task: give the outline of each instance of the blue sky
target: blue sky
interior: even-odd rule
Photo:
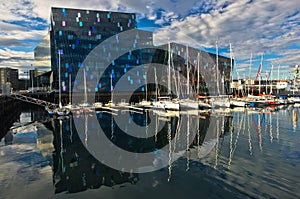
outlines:
[[[280,78],[289,78],[295,65],[300,63],[300,6],[297,1],[287,0],[190,0],[97,0],[74,0],[70,1],[56,0],[13,0],[0,2],[0,67],[19,68],[21,74],[30,68],[34,63],[33,49],[47,33],[49,25],[50,11],[51,6],[118,11],[133,12],[137,14],[139,28],[154,31],[154,40],[156,44],[166,43],[168,38],[175,42],[183,43],[215,53],[215,44],[218,39],[220,55],[229,56],[229,43],[232,44],[236,67],[235,76],[239,75],[240,77],[249,76],[249,61],[252,52],[253,62],[251,76],[255,77],[260,60],[263,53],[263,72],[269,71],[272,65],[277,69],[280,64]]]

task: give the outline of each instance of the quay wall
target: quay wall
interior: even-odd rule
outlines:
[[[21,113],[21,104],[23,103],[18,100],[13,99],[6,96],[0,96],[0,139],[2,139],[6,134],[9,130],[9,129],[13,124],[19,117]]]

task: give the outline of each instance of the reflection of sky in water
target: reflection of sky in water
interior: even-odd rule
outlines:
[[[59,190],[67,193],[70,188],[67,179],[77,179],[76,183],[84,187],[78,194],[67,194],[66,197],[101,197],[108,198],[112,196],[126,198],[137,198],[170,197],[174,198],[191,197],[197,197],[201,195],[205,198],[235,197],[242,198],[248,197],[257,198],[297,198],[300,194],[299,188],[300,152],[299,144],[300,136],[300,122],[299,117],[300,109],[295,108],[273,112],[269,110],[255,111],[235,112],[226,117],[220,116],[213,120],[215,124],[220,124],[219,128],[215,128],[220,138],[215,140],[209,153],[204,157],[199,158],[199,154],[204,153],[198,143],[203,143],[196,137],[188,152],[181,158],[169,166],[158,171],[134,176],[113,170],[98,162],[85,149],[78,135],[68,120],[64,121],[61,135],[58,121],[50,122],[50,126],[55,124],[54,135],[51,131],[37,132],[38,142],[44,144],[38,149],[43,151],[43,156],[54,160],[55,167],[54,178],[55,183],[59,183],[56,188],[63,188]],[[16,135],[16,141],[27,137],[31,144],[37,137],[32,133],[24,134]],[[106,186],[93,186],[92,175],[101,176],[101,180]],[[23,114],[21,122],[30,121],[30,114]],[[43,194],[43,189],[33,189],[32,193]],[[52,197],[54,192],[44,191],[45,195]],[[54,143],[57,156],[52,156]],[[107,118],[105,126],[112,127],[108,122],[111,118]],[[22,158],[30,165],[30,159]],[[47,178],[51,179],[53,175],[49,173]],[[3,155],[4,145],[0,149]],[[47,189],[53,190],[52,184]],[[166,143],[166,139],[159,143]],[[134,180],[132,185],[129,179]],[[85,188],[82,183],[89,186]],[[4,168],[2,163],[0,170]],[[144,118],[138,116],[139,120]],[[63,197],[65,195],[55,195]],[[120,183],[116,182],[121,179]]]

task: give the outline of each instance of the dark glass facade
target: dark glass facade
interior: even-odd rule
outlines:
[[[152,32],[142,31],[139,30],[141,34],[132,43],[133,49],[137,43],[143,43],[143,49],[128,50],[113,61],[110,56],[117,53],[122,50],[122,46],[118,45],[118,35],[126,31],[137,30],[136,15],[133,13],[126,13],[103,11],[60,8],[51,8],[51,20],[49,36],[46,36],[35,50],[35,68],[50,66],[53,72],[52,83],[52,89],[58,88],[59,64],[60,66],[62,92],[68,92],[70,76],[72,88],[76,87],[83,91],[82,85],[78,85],[75,79],[80,68],[84,67],[86,78],[88,82],[98,77],[100,72],[104,72],[101,76],[98,83],[93,89],[89,89],[88,92],[110,92],[112,83],[114,88],[119,79],[126,74],[126,86],[123,91],[131,91],[140,84],[139,91],[145,91],[146,76],[147,66],[143,67],[134,73],[129,75],[128,72],[137,66],[154,63],[168,65],[168,45],[153,47],[153,37]],[[189,56],[188,61],[189,65],[190,83],[195,92],[204,95],[225,94],[229,92],[229,81],[231,73],[230,63],[230,59],[222,56],[218,56],[218,72],[216,69],[216,55],[189,47]],[[175,43],[171,43],[172,59],[172,68],[180,72],[183,76],[187,76],[187,59],[186,46]],[[98,56],[106,57],[111,61],[108,67],[96,62],[90,63],[85,62],[88,55],[97,47],[108,39],[114,38],[115,41],[101,51],[97,50]],[[187,83],[182,79],[173,78],[172,84],[176,83],[182,87]],[[177,85],[177,90],[172,92],[178,95],[184,96],[184,88],[180,89]],[[157,74],[160,81],[167,81],[167,73],[162,74]],[[148,94],[153,96],[153,86],[148,85]],[[154,78],[153,70],[150,70],[147,78]],[[200,83],[198,83],[198,64],[200,69]],[[168,90],[165,88],[161,88],[161,95]],[[216,81],[218,80],[219,90],[217,87]],[[51,56],[46,56],[49,51]]]
[[[59,63],[60,61],[61,75],[62,91],[67,91],[68,89],[69,76],[72,75],[72,83],[74,80],[78,69],[83,66],[83,63],[88,54],[97,46],[102,42],[110,37],[115,35],[121,32],[136,28],[136,16],[132,13],[123,13],[85,10],[58,8],[52,8],[51,13],[50,37],[51,49],[51,65],[54,72],[54,82],[58,82],[58,73]],[[134,55],[125,55],[114,63],[112,63],[113,68],[118,68],[112,73],[116,72],[117,76],[121,75],[124,66],[136,63],[136,60],[132,60],[132,56],[137,57],[138,60],[139,51]],[[109,87],[107,87],[105,77],[104,75],[103,83],[99,83],[99,85],[94,91],[109,91]],[[152,44],[152,32],[149,36],[149,44]],[[87,67],[87,76],[89,76]],[[110,54],[109,50],[106,54]],[[57,89],[57,84],[55,86]]]

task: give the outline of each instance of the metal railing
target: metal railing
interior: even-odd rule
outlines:
[[[11,95],[7,95],[7,96],[12,98],[15,99],[26,102],[42,106],[47,107],[51,109],[58,107],[58,105],[54,103],[48,102],[43,100],[30,97],[19,94],[9,94]]]

